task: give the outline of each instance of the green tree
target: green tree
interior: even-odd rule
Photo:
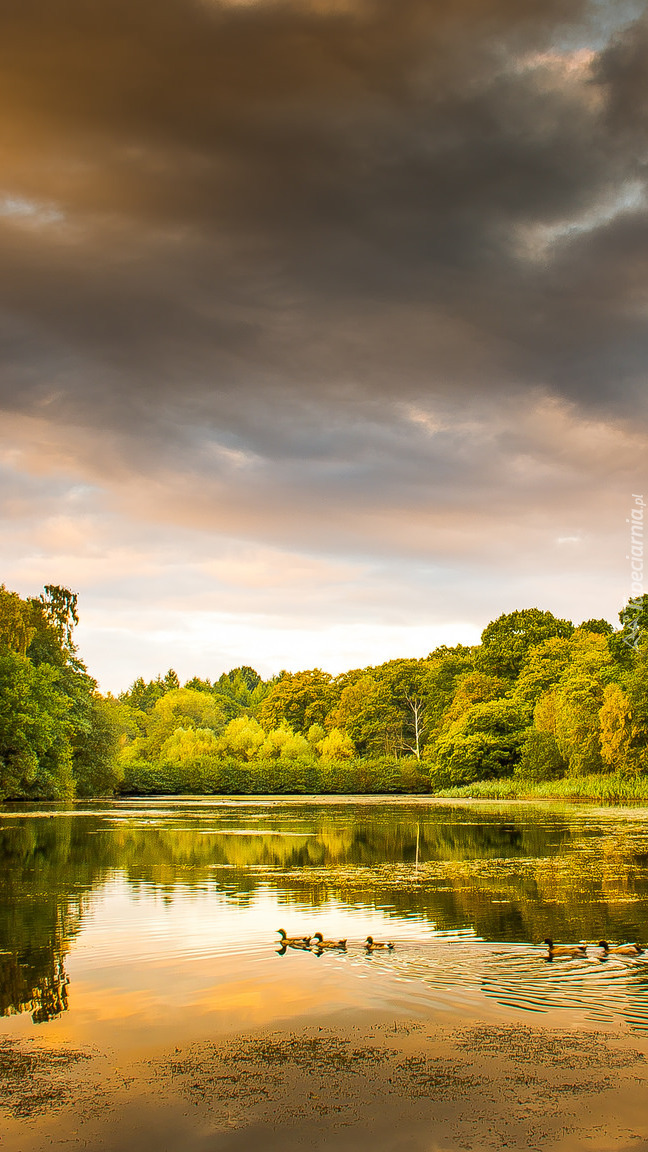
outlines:
[[[540,696],[536,704],[534,711],[534,725],[537,730],[552,735],[555,739],[556,731],[556,725],[557,703],[555,690],[549,689]]]
[[[261,703],[272,687],[274,682],[264,683],[258,673],[252,668],[248,666],[242,666],[222,675],[213,686],[213,694],[225,704],[227,714],[232,718],[238,715],[257,715]]]
[[[431,670],[429,660],[401,659],[388,662],[378,667],[375,671],[383,690],[383,695],[389,699],[391,709],[397,710],[400,715],[400,744],[399,753],[404,749],[420,760],[432,723],[432,717],[428,711],[429,682]]]
[[[266,738],[266,734],[259,723],[252,717],[244,716],[231,720],[225,728],[218,742],[218,749],[220,754],[234,756],[247,762],[253,759],[258,753]]]
[[[467,784],[476,780],[511,775],[519,760],[525,730],[524,721],[515,705],[509,701],[499,699],[473,705],[448,727],[437,741],[430,776],[434,786]]]
[[[332,680],[330,675],[318,669],[295,673],[283,672],[279,680],[272,687],[260,706],[258,716],[260,722],[266,730],[277,727],[284,720],[294,732],[305,734],[313,723],[324,723],[333,699]]]
[[[219,741],[212,728],[191,728],[187,729],[179,727],[165,740],[160,752],[160,760],[174,765],[185,766],[192,766],[206,758],[216,758],[219,751]]]
[[[17,593],[8,591],[2,583],[0,587],[0,650],[6,649],[25,656],[34,634],[34,629],[31,622],[32,612],[31,605],[20,598]]]
[[[597,618],[584,621],[579,625],[579,631],[595,633],[606,636],[611,636],[614,632],[614,628],[608,621],[603,618]]]
[[[569,639],[556,636],[542,642],[530,650],[523,664],[513,691],[513,698],[521,708],[532,709],[542,694],[558,683],[572,659],[572,647]]]
[[[77,594],[62,586],[49,584],[39,598],[31,598],[23,603],[23,614],[29,613],[29,633],[26,655],[32,666],[47,675],[48,668],[59,694],[68,699],[66,720],[72,752],[74,777],[81,795],[90,795],[92,776],[101,792],[109,791],[109,781],[116,778],[115,746],[117,738],[111,721],[96,690],[96,684],[79,658],[73,636],[74,626],[78,623]]]
[[[194,690],[209,693],[213,692],[213,687],[209,678],[201,678],[196,675],[185,682],[183,687]]]
[[[169,669],[164,677],[158,676],[153,680],[147,682],[141,677],[137,678],[126,692],[120,694],[119,700],[134,709],[146,713],[150,713],[158,701],[168,692],[179,688],[179,680],[177,674],[173,669]]]
[[[530,608],[501,615],[484,629],[477,658],[479,666],[489,674],[510,679],[517,677],[529,651],[544,641],[554,637],[570,637],[575,629],[571,622],[555,617],[551,612]]]
[[[72,637],[74,626],[79,624],[77,609],[78,594],[64,587],[55,585],[45,585],[44,590],[37,602],[42,608],[43,615],[56,636],[60,647],[72,655],[76,650]]]
[[[428,657],[428,671],[426,679],[426,714],[429,720],[429,737],[441,728],[446,711],[451,704],[459,682],[467,673],[474,671],[474,649],[458,644],[455,648],[439,647]]]
[[[501,698],[505,693],[507,685],[503,679],[477,671],[470,671],[456,678],[455,690],[443,718],[443,726],[445,727],[459,719],[476,704],[489,702]]]
[[[327,727],[332,728],[337,727],[346,732],[360,755],[379,755],[398,756],[402,750],[403,715],[402,710],[393,698],[388,681],[380,678],[380,669],[370,669],[348,683],[341,692],[338,702],[327,718]]]
[[[69,721],[70,699],[59,689],[57,669],[47,665],[36,667],[24,656],[6,649],[0,656],[0,798],[62,799],[71,796],[74,790],[72,771],[72,726]]]
[[[178,729],[209,728],[219,734],[225,726],[227,718],[220,703],[211,696],[199,691],[185,688],[173,688],[158,699],[151,711],[145,717],[145,736],[136,738],[134,751],[128,755],[139,755],[146,759],[158,760],[165,741]]]
[[[534,727],[528,729],[521,746],[519,762],[514,773],[524,779],[537,782],[561,777],[565,774],[566,765],[559,751],[555,737],[551,732],[542,731]]]
[[[626,753],[626,772],[635,775],[648,772],[648,631],[640,637],[637,648],[633,651],[633,658],[630,667],[625,671],[623,685],[629,701],[631,712],[631,734]]]
[[[303,735],[293,732],[285,722],[278,727],[268,732],[263,743],[259,749],[258,756],[261,761],[265,759],[272,760],[293,760],[297,759],[314,760],[314,753],[312,747]]]
[[[113,795],[124,777],[118,758],[121,739],[126,732],[132,731],[130,718],[124,706],[112,698],[104,698],[97,694],[91,697],[87,728],[76,733],[73,741],[74,757],[74,776],[77,795],[84,797]]]
[[[574,636],[572,643],[572,660],[560,680],[555,693],[555,737],[560,754],[567,764],[569,775],[582,775],[604,771],[604,765],[601,753],[599,714],[603,700],[603,693],[612,661],[605,637],[594,633],[578,631]]]
[[[247,689],[248,693],[253,693],[262,683],[262,679],[258,672],[253,668],[249,666],[239,666],[222,675],[218,682],[218,686],[224,688],[226,682],[235,687],[242,685]]]
[[[312,748],[317,748],[318,744],[326,737],[326,729],[320,724],[317,723],[310,726],[307,735],[308,741]]]

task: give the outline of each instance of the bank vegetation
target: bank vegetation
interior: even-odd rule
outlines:
[[[212,680],[195,677],[182,685],[173,669],[149,682],[139,677],[118,697],[102,695],[78,655],[72,634],[78,620],[76,594],[51,584],[36,598],[24,599],[0,585],[0,799],[61,799],[119,794],[416,793],[493,798],[558,797],[616,803],[648,801],[648,595],[630,601],[620,613],[617,630],[605,620],[589,620],[577,625],[536,608],[512,611],[489,623],[476,646],[439,647],[423,659],[399,659],[333,676],[319,669],[282,673],[266,681],[250,666],[238,667]]]

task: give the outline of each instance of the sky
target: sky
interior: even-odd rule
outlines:
[[[634,0],[4,0],[0,52],[0,551],[3,582],[22,595],[37,595],[46,582],[79,592],[79,650],[103,690],[117,691],[174,666],[183,681],[249,663],[263,675],[318,666],[333,673],[401,656],[424,656],[439,643],[476,642],[489,619],[532,605],[575,620],[616,616],[631,594],[628,523],[635,496],[648,491],[648,87],[648,3]]]

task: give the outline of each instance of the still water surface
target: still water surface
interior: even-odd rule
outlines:
[[[190,799],[131,801],[0,809],[0,1028],[6,1037],[46,1030],[49,1041],[101,1042],[133,1051],[148,1044],[288,1021],[307,1014],[369,1009],[489,1019],[530,1018],[561,1026],[648,1029],[648,958],[602,960],[593,946],[587,960],[546,962],[540,940],[648,941],[648,812],[547,805],[366,799],[345,801]],[[282,926],[291,935],[320,931],[327,937],[348,938],[347,952],[278,952],[276,930]],[[367,956],[362,945],[367,934],[396,942],[392,954]]]

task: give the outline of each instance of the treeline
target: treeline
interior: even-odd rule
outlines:
[[[101,697],[78,658],[72,640],[77,598],[65,589],[48,587],[39,599],[24,601],[3,589],[0,595],[0,643],[8,672],[1,686],[0,797],[170,793],[279,793],[432,792],[494,779],[538,782],[606,774],[635,779],[648,771],[648,596],[636,597],[621,611],[616,632],[606,620],[589,620],[578,626],[535,608],[504,614],[485,628],[478,646],[439,647],[425,659],[400,659],[334,676],[317,669],[280,675],[265,682],[251,666],[236,668],[213,681],[195,678],[182,685],[173,669],[149,683],[140,678],[117,699]],[[22,727],[22,745],[11,736],[11,715],[16,731]],[[5,682],[15,686],[5,699]]]

